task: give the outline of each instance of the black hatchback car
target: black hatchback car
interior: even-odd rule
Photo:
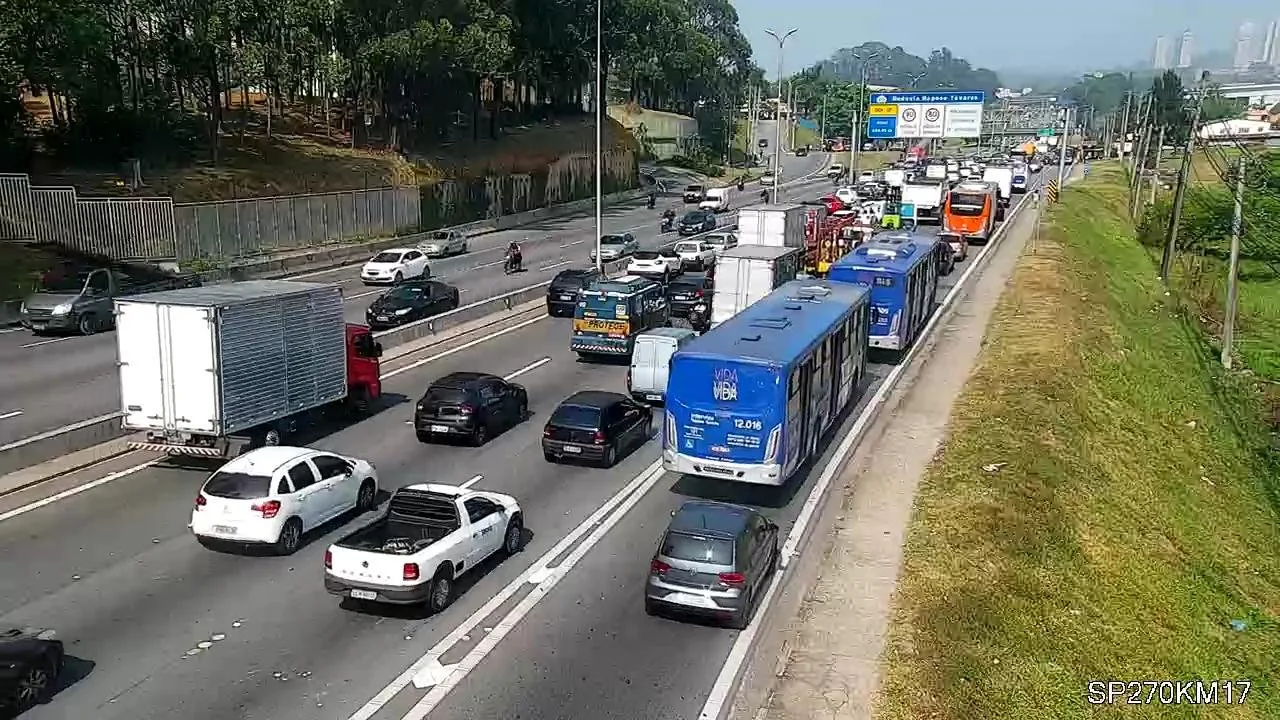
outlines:
[[[493,375],[475,372],[455,372],[433,382],[417,403],[414,414],[415,433],[420,442],[430,442],[436,439],[454,438],[465,439],[475,446],[483,445],[490,436],[518,424],[528,416],[528,396],[524,387]]]
[[[693,306],[701,302],[710,305],[713,297],[714,280],[707,275],[688,274],[670,282],[667,287],[668,304],[670,316],[676,318],[684,318],[688,317]]]
[[[460,304],[460,294],[458,289],[438,281],[428,280],[412,280],[398,285],[375,299],[366,312],[366,323],[374,330],[388,329],[443,313],[457,308]]]
[[[688,213],[682,218],[679,224],[678,231],[679,235],[692,235],[713,230],[717,227],[717,222],[714,212],[703,210],[696,210]]]
[[[571,269],[562,271],[556,275],[548,286],[547,295],[547,313],[553,317],[572,317],[581,291],[600,278],[599,272],[593,268],[588,269]]]
[[[542,442],[544,457],[548,462],[558,462],[568,458],[581,459],[610,468],[624,455],[647,441],[652,433],[652,410],[626,396],[613,392],[589,390],[578,392],[561,402],[545,424]]]
[[[54,638],[53,631],[37,628],[0,627],[0,717],[15,717],[43,702],[47,702],[54,691],[64,664],[64,643]]]

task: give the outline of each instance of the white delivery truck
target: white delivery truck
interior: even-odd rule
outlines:
[[[738,246],[751,245],[803,248],[805,244],[805,231],[807,214],[810,208],[801,204],[772,204],[739,209],[737,224]]]
[[[902,187],[905,181],[906,170],[902,168],[889,168],[884,171],[884,183],[892,187]]]
[[[281,280],[258,280],[158,292],[116,300],[119,375],[124,429],[145,433],[145,440],[129,441],[132,448],[180,455],[229,458],[251,447],[280,444],[289,433],[339,407],[363,410],[380,397],[380,347],[367,327],[344,321],[341,287]]]
[[[923,177],[929,180],[936,180],[940,181],[945,179],[948,171],[947,161],[940,159],[934,159],[928,161],[924,169]]]
[[[783,284],[797,278],[800,269],[802,257],[800,248],[759,245],[740,245],[734,249],[722,254],[717,264],[715,278],[715,290],[712,303],[711,324],[713,328],[764,297]]]
[[[983,172],[982,181],[996,184],[998,191],[998,204],[996,219],[1001,222],[1004,218],[1005,212],[1010,203],[1012,194],[1013,171],[1011,167],[1003,166],[1001,167],[989,167]]]
[[[946,185],[945,180],[920,179],[907,182],[902,189],[901,203],[913,205],[917,224],[926,221],[940,222],[942,205],[946,192]]]

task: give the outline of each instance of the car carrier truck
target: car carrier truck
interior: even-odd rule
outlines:
[[[123,428],[145,435],[128,441],[131,448],[188,456],[231,457],[253,447],[279,444],[292,432],[339,409],[362,411],[381,396],[380,365],[381,348],[369,328],[344,321],[341,288],[331,285],[274,280],[257,280],[149,293],[115,301]]]

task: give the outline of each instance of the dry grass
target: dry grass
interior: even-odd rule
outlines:
[[[1266,720],[1280,717],[1280,553],[1280,484],[1258,398],[1247,383],[1217,374],[1196,329],[1170,310],[1147,252],[1134,241],[1122,209],[1126,192],[1115,168],[1101,168],[1051,212],[1034,254],[1024,257],[996,313],[981,360],[954,411],[949,438],[922,484],[909,537],[876,715],[883,720],[1026,720],[1074,718],[1230,718]],[[1085,698],[1090,680],[1247,679],[1254,683],[1247,703],[1231,707],[1090,705]],[[995,472],[982,470],[989,463],[1005,463]],[[1244,621],[1244,631],[1233,631],[1232,620]]]

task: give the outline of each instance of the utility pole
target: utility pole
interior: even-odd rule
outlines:
[[[1165,128],[1161,126],[1159,132],[1150,185],[1150,203],[1154,205],[1156,201],[1157,191],[1159,184],[1159,170],[1162,157],[1162,150],[1164,142],[1165,132]]]
[[[827,102],[827,94],[824,93],[822,102],[821,111],[820,134],[820,142],[825,140],[826,137],[825,132],[826,114]]]
[[[1067,152],[1067,138],[1070,131],[1071,123],[1072,108],[1069,107],[1062,110],[1063,116],[1063,134],[1059,144],[1058,153],[1058,170],[1057,179],[1058,197],[1061,198],[1064,187],[1065,173],[1065,160]]]
[[[1111,115],[1107,115],[1104,119],[1103,148],[1104,152],[1103,159],[1109,159],[1112,149],[1112,119]]]
[[[857,178],[859,157],[858,150],[861,143],[860,133],[859,114],[857,110],[855,110],[852,117],[851,130],[850,167],[849,174],[850,182],[852,182]]]
[[[750,167],[750,159],[754,154],[756,148],[755,127],[755,118],[758,105],[756,102],[756,87],[750,87],[748,93],[748,97],[746,105],[747,109],[747,128],[746,139],[744,147],[744,161]]]
[[[1136,197],[1141,185],[1141,170],[1145,163],[1145,151],[1148,127],[1146,123],[1146,113],[1147,99],[1143,98],[1139,105],[1139,110],[1135,127],[1135,136],[1133,166],[1133,171],[1130,181],[1131,200],[1130,204],[1131,216],[1136,210]]]
[[[1245,164],[1245,156],[1242,154],[1238,161],[1230,251],[1228,287],[1221,355],[1221,362],[1225,369],[1231,369],[1238,298],[1238,269],[1242,223]]]
[[[1209,71],[1204,71],[1201,76],[1200,85],[1198,90],[1183,156],[1181,161],[1170,222],[1167,232],[1166,246],[1162,258],[1160,276],[1163,282],[1167,285],[1172,268],[1186,188],[1192,157],[1195,147],[1196,133],[1202,109]]]
[[[1121,128],[1118,155],[1122,162],[1122,166],[1127,166],[1125,154],[1126,143],[1128,142],[1128,122],[1132,97],[1132,91],[1126,91],[1126,98]]]

